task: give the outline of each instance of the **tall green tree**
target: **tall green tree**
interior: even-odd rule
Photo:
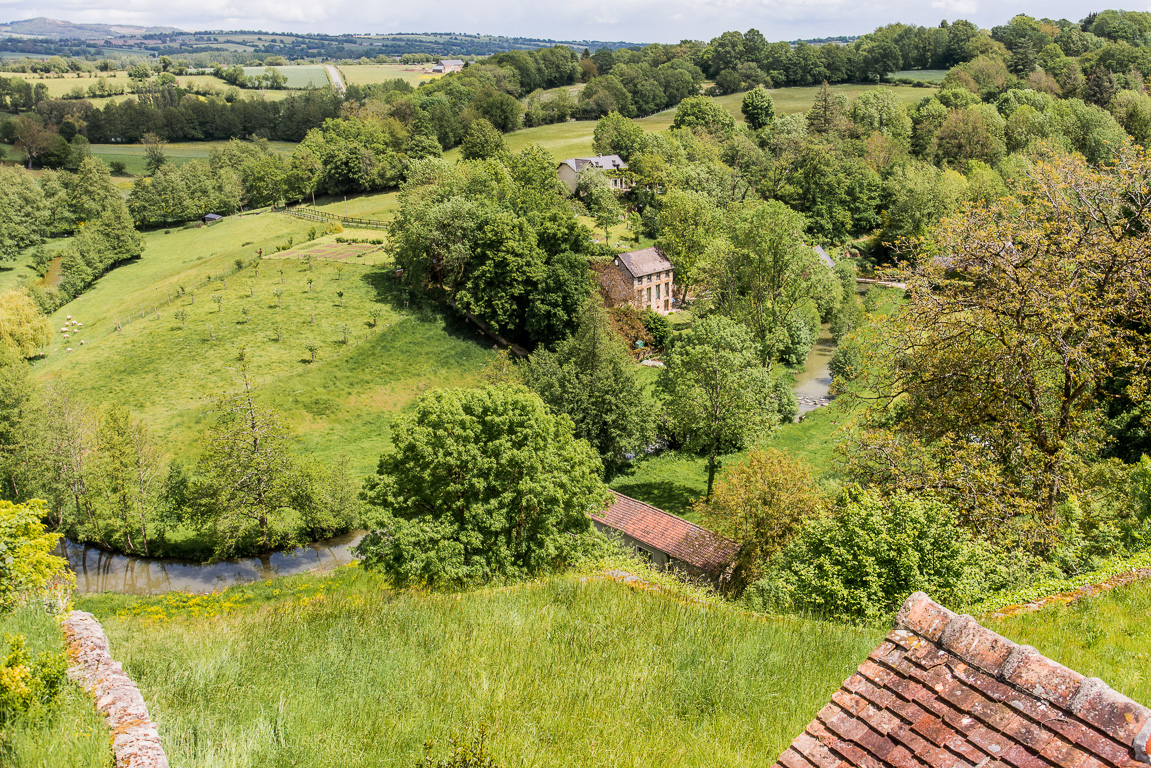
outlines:
[[[679,296],[678,302],[682,303],[699,281],[704,270],[704,264],[710,244],[720,233],[723,220],[721,212],[709,198],[697,192],[673,189],[662,198],[657,219],[659,232],[656,243],[675,267],[674,284]]]
[[[720,453],[750,445],[758,438],[771,432],[789,412],[794,412],[794,397],[786,387],[780,388],[759,361],[758,346],[746,329],[726,317],[714,316],[698,320],[691,330],[680,337],[666,358],[666,365],[657,382],[657,391],[666,411],[669,427],[686,448],[706,453],[708,465],[707,496],[710,498]]]
[[[395,451],[381,458],[378,473],[365,484],[365,495],[377,518],[357,551],[368,568],[379,568],[402,584],[461,585],[526,576],[569,563],[592,524],[588,514],[606,506],[609,495],[600,478],[603,466],[587,442],[574,438],[569,417],[551,413],[538,396],[523,387],[487,386],[481,388],[431,391],[416,403],[413,413],[397,421],[393,439]]]
[[[540,348],[529,359],[523,371],[524,382],[556,412],[565,414],[573,420],[575,437],[587,440],[610,468],[647,445],[654,434],[653,404],[645,397],[644,386],[638,379],[635,366],[622,341],[613,331],[599,298],[592,298],[586,303],[579,317],[575,333],[553,352]]]

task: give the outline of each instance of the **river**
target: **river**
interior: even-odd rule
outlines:
[[[828,327],[824,325],[821,329],[821,334],[808,354],[804,369],[794,372],[794,391],[799,402],[799,414],[802,415],[825,405],[830,401],[829,392],[832,381],[829,364],[836,347],[836,343]]]
[[[246,584],[274,577],[291,575],[319,568],[328,568],[346,564],[354,559],[350,551],[364,535],[365,531],[354,531],[343,535],[290,550],[257,557],[226,560],[208,564],[174,558],[144,558],[111,553],[93,546],[62,539],[54,553],[66,558],[72,571],[76,574],[77,592],[84,593],[111,591],[129,594],[148,595],[177,591],[205,593],[231,586]]]

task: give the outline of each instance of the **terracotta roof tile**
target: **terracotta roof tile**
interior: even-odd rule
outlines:
[[[685,563],[710,573],[719,574],[728,569],[741,548],[740,544],[674,515],[614,491],[615,502],[601,514],[591,516],[595,521]]]
[[[956,768],[1122,768],[1151,763],[1146,751],[1151,735],[1151,710],[1113,691],[1102,680],[1087,678],[1045,657],[1029,646],[1021,646],[983,627],[968,616],[958,616],[917,592],[907,600],[897,617],[896,626],[775,764],[787,768],[856,766]]]

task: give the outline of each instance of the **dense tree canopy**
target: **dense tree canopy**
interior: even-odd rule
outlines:
[[[395,451],[381,458],[378,474],[367,482],[365,494],[377,517],[359,549],[367,567],[380,568],[399,582],[441,586],[464,585],[533,574],[569,562],[592,526],[588,514],[603,508],[610,496],[599,478],[603,467],[589,444],[572,436],[572,424],[567,416],[552,414],[538,396],[521,387],[490,387],[432,392],[419,399],[412,414],[400,419],[395,428]]]

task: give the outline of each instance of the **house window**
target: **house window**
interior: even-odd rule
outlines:
[[[655,298],[657,302],[660,300],[660,284],[657,283],[655,286]]]
[[[669,300],[665,298],[664,301],[664,312],[669,311]]]
[[[651,303],[651,287],[646,288],[646,299],[647,303]]]
[[[640,278],[635,280],[635,285],[638,287],[642,285],[642,278]]]

